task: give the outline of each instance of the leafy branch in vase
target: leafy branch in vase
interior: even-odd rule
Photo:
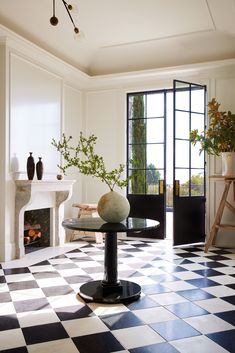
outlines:
[[[59,168],[65,176],[68,168],[74,167],[78,169],[81,174],[88,175],[99,179],[103,182],[109,187],[110,191],[113,191],[115,186],[122,188],[127,186],[129,178],[125,179],[121,179],[121,176],[125,169],[125,165],[121,164],[116,168],[110,171],[106,169],[103,157],[95,153],[94,147],[96,143],[97,137],[93,134],[86,138],[81,131],[80,136],[78,142],[76,146],[71,146],[72,136],[67,137],[63,133],[61,141],[56,142],[54,138],[52,140],[52,145],[59,151],[62,156],[64,161],[64,165],[58,165]]]

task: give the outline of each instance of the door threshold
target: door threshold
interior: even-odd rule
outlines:
[[[154,242],[158,243],[159,242],[163,242],[167,241],[168,243],[172,243],[172,239],[167,238],[163,239],[146,238],[134,237],[130,237],[119,235],[118,236],[118,240],[130,240],[141,241]]]

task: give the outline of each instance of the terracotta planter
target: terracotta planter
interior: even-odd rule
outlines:
[[[221,154],[222,158],[222,175],[224,176],[228,176],[235,175],[235,152],[224,152]]]
[[[128,217],[130,210],[130,206],[129,201],[125,197],[118,193],[114,191],[110,191],[102,196],[99,201],[98,203],[97,210],[100,217],[107,222],[112,223],[118,223],[122,221],[127,217]]]

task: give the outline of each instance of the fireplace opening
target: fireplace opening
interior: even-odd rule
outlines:
[[[38,250],[42,248],[50,246],[50,208],[46,208],[44,209],[40,209],[25,211],[24,214],[24,241],[25,253],[27,253]]]

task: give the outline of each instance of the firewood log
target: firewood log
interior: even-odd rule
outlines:
[[[35,230],[31,229],[28,231],[28,235],[31,237],[34,237],[35,233],[36,233]]]
[[[24,237],[24,244],[29,244],[31,240],[31,238],[29,237]]]
[[[31,239],[34,241],[40,238],[41,236],[41,232],[37,231],[36,230],[35,234]]]

